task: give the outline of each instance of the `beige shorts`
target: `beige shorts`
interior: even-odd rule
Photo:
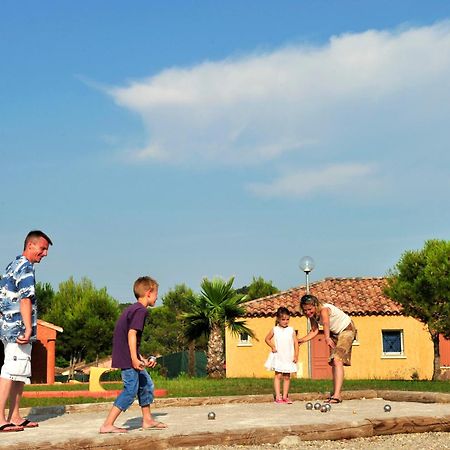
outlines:
[[[353,342],[356,338],[357,331],[352,321],[351,324],[347,328],[337,335],[332,335],[330,336],[336,346],[332,350],[330,354],[329,360],[329,364],[332,365],[334,359],[342,361],[344,366],[351,366],[351,358],[352,346]]]
[[[4,364],[2,367],[0,376],[3,378],[21,382],[28,384],[30,383],[31,371],[31,356],[32,344],[4,343]]]

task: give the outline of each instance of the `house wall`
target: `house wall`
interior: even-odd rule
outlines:
[[[273,377],[273,372],[265,370],[264,364],[271,350],[264,341],[265,337],[275,324],[275,318],[270,318],[246,318],[246,324],[255,334],[257,339],[251,338],[251,346],[239,345],[239,336],[233,336],[226,329],[226,369],[227,377],[233,378],[236,377]],[[289,324],[301,335],[306,334],[306,319],[303,317],[291,317]],[[307,376],[307,362],[308,356],[306,351],[302,347],[299,357],[299,376]]]
[[[420,322],[410,317],[396,316],[364,316],[352,318],[358,330],[358,335],[352,351],[352,366],[345,369],[347,379],[401,379],[410,380],[415,373],[421,379],[431,379],[433,372],[433,345],[429,334],[425,326]],[[382,330],[403,330],[403,356],[383,356],[382,348]]]
[[[433,345],[426,327],[418,321],[410,317],[396,316],[364,316],[352,318],[358,330],[358,336],[352,351],[352,367],[345,367],[346,379],[404,379],[409,380],[415,373],[421,379],[431,379],[433,368]],[[227,377],[272,377],[273,373],[264,369],[264,363],[269,353],[269,348],[264,341],[265,336],[274,325],[274,318],[247,318],[246,322],[250,329],[255,333],[258,340],[252,339],[250,346],[239,345],[239,337],[231,335],[227,329],[226,336],[226,365]],[[403,330],[403,356],[382,356],[382,330]],[[308,353],[308,344],[300,345],[298,377],[309,378]],[[305,336],[307,328],[307,320],[303,317],[292,317],[289,324],[298,331],[299,336]]]

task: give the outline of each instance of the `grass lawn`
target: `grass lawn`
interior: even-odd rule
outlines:
[[[168,389],[168,396],[173,398],[180,397],[196,397],[271,394],[273,390],[273,378],[232,378],[217,380],[202,378],[191,378],[184,376],[174,379],[166,379],[155,375],[154,379],[156,389]],[[437,392],[450,393],[450,383],[446,381],[414,381],[392,380],[345,380],[344,389],[349,390],[363,390],[367,389],[380,390],[391,390]],[[37,406],[45,406],[112,401],[115,399],[97,399],[80,397],[78,398],[23,398],[21,403],[22,407]],[[330,380],[292,379],[290,392],[294,393],[303,392],[317,392],[326,393],[330,391],[332,385]],[[45,390],[88,390],[88,383],[74,384],[67,383],[51,385],[29,385],[24,388],[28,391]],[[104,389],[121,389],[122,384],[117,382],[103,382]]]

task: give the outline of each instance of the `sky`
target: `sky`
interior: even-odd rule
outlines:
[[[30,229],[43,229],[54,241],[48,256],[36,268],[36,280],[51,283],[54,288],[68,279],[86,277],[121,302],[132,301],[132,284],[138,276],[150,274],[160,282],[160,297],[182,282],[198,293],[203,277],[235,278],[235,288],[250,284],[253,277],[261,276],[283,290],[306,283],[298,261],[307,254],[316,262],[309,281],[333,277],[384,277],[406,251],[422,248],[426,239],[450,239],[450,2],[402,0],[308,0],[229,0],[225,3],[211,0],[136,0],[24,1],[2,0],[0,7],[0,165],[2,172],[0,266],[4,267],[22,251],[23,239]]]

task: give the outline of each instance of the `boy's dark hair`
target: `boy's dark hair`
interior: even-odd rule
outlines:
[[[133,287],[133,291],[136,298],[137,299],[143,297],[148,290],[154,290],[159,286],[157,281],[152,278],[148,276],[142,276],[137,279],[134,283]]]
[[[24,242],[24,250],[26,249],[27,245],[29,242],[38,238],[43,238],[50,244],[48,245],[53,245],[52,241],[48,235],[47,235],[43,232],[39,230],[31,230],[27,235]]]

